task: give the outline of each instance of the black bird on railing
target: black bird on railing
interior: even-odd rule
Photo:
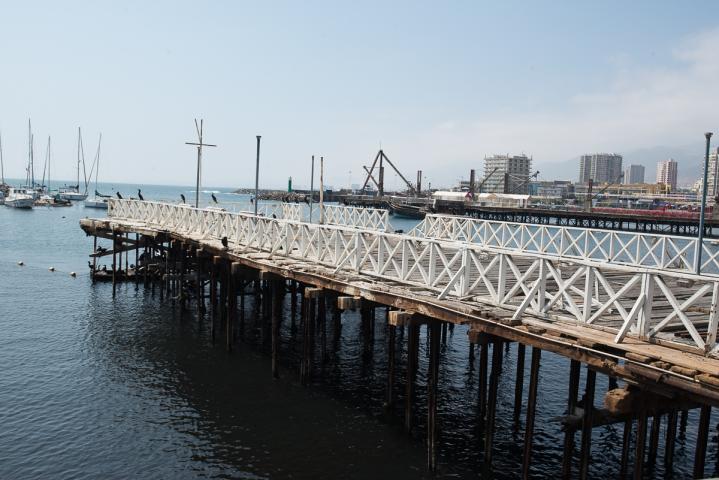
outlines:
[[[217,198],[216,198],[214,193],[211,193],[211,197],[214,203],[216,204],[218,203]]]
[[[252,196],[250,199],[250,203],[253,204],[254,204],[254,199]]]
[[[308,205],[310,204],[309,200],[307,196],[304,197],[304,202]]]
[[[180,195],[182,202],[182,203],[186,203],[186,199],[184,195],[184,194],[181,193]]]
[[[273,212],[272,217],[273,219],[277,219],[276,213],[275,215]]]
[[[142,194],[141,195],[141,191],[142,190],[138,189],[138,196],[139,200],[144,201],[144,198]]]
[[[115,193],[117,194],[116,195],[118,199],[123,199],[123,198],[119,191]]]
[[[228,240],[226,236],[224,236],[223,238],[222,236],[221,242],[224,248],[227,249],[228,247]]]

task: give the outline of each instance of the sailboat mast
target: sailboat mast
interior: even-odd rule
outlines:
[[[4,185],[5,184],[4,175],[4,167],[3,158],[2,147],[2,143],[1,132],[0,134],[0,183]]]
[[[81,129],[82,128],[78,127],[78,137],[77,158],[77,191],[79,192],[79,182],[80,162],[80,156],[81,134]]]
[[[100,152],[102,136],[102,133],[100,133],[98,144],[98,145],[95,170],[96,177],[95,182],[95,192],[99,191],[98,190],[98,182],[99,166]]]
[[[49,195],[51,192],[50,180],[51,168],[51,138],[52,137],[48,136],[47,155],[47,169],[48,173],[47,194]]]

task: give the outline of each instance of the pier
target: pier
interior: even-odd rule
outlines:
[[[281,376],[279,339],[284,300],[289,294],[293,320],[299,314],[303,356],[298,367],[301,382],[310,386],[318,363],[324,362],[328,333],[340,330],[344,311],[359,310],[363,336],[372,337],[378,319],[388,331],[386,408],[402,405],[405,429],[412,430],[417,421],[415,397],[420,333],[428,341],[426,427],[428,468],[435,470],[442,437],[438,400],[441,339],[456,326],[466,327],[470,343],[466,358],[479,363],[479,412],[466,412],[482,430],[483,468],[491,469],[497,415],[512,415],[517,425],[523,424],[523,477],[530,477],[538,384],[542,352],[552,352],[568,359],[566,415],[559,419],[565,427],[563,478],[588,478],[593,428],[610,423],[623,424],[620,473],[641,479],[644,467],[657,461],[658,444],[664,442],[664,467],[671,469],[674,440],[689,410],[700,410],[693,477],[704,476],[712,407],[719,406],[719,349],[717,342],[719,287],[719,242],[686,237],[432,215],[407,234],[393,233],[385,210],[327,205],[313,224],[304,220],[298,204],[282,204],[272,214],[260,216],[147,201],[110,199],[107,218],[81,220],[81,228],[96,239],[91,261],[112,257],[112,267],[108,272],[114,288],[122,272],[134,272],[125,279],[151,288],[184,311],[209,320],[215,337],[223,339],[229,352],[234,347],[234,331],[245,319],[245,296],[254,296],[263,313],[258,317],[271,345],[268,375]],[[504,348],[516,345],[517,371],[512,410],[498,411],[497,393]],[[597,374],[609,376],[613,387],[604,395],[603,408],[595,408]],[[400,371],[396,354],[400,340],[406,343],[406,369]],[[399,373],[406,375],[404,392],[397,388]],[[110,242],[110,247],[98,251],[97,240]],[[666,423],[667,434],[660,439],[660,423]],[[525,362],[531,366],[525,380]],[[578,469],[572,463],[578,452]]]

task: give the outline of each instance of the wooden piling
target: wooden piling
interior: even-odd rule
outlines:
[[[647,464],[650,469],[654,467],[656,461],[659,438],[661,422],[661,415],[657,413],[653,416],[652,420],[651,431],[650,429],[649,448],[647,462]]]
[[[112,274],[112,294],[114,299],[116,293],[116,261],[117,239],[117,234],[113,229],[112,235],[113,243]]]
[[[639,411],[637,423],[637,429],[634,462],[635,469],[634,470],[634,480],[640,480],[643,478],[643,472],[645,453],[646,435],[647,431],[648,415],[646,406],[643,401],[639,408]]]
[[[595,392],[596,374],[594,370],[587,368],[585,391],[583,406],[584,413],[582,423],[581,457],[580,464],[580,478],[584,480],[588,478],[588,472],[591,459],[591,442],[593,422],[593,409]]]
[[[427,437],[428,459],[428,467],[430,471],[435,471],[437,464],[437,427],[436,423],[437,407],[437,390],[439,370],[439,356],[441,328],[441,323],[434,321],[428,325],[428,334],[430,338],[430,349],[427,386],[428,390],[427,398],[428,400],[428,418]]]
[[[711,409],[710,405],[702,405],[700,409],[700,416],[698,428],[697,439],[695,450],[694,468],[693,475],[695,479],[704,478],[704,470],[708,437]]]
[[[619,478],[625,479],[628,471],[629,461],[629,455],[631,443],[632,419],[624,421],[623,433],[622,450],[620,464],[620,471]]]
[[[487,403],[488,360],[488,349],[489,347],[486,335],[482,335],[482,340],[480,344],[479,388],[479,424],[483,432],[486,423]]]
[[[282,280],[273,280],[272,291],[273,298],[272,305],[272,324],[271,328],[272,334],[272,375],[275,379],[279,378],[279,363],[280,341],[280,330],[281,324],[282,306],[284,295],[284,285]]]
[[[665,441],[665,450],[664,463],[665,473],[671,473],[673,469],[673,462],[677,425],[678,413],[676,409],[672,409],[669,413],[667,421],[667,425]]]
[[[412,405],[414,394],[414,384],[418,360],[419,336],[419,325],[415,323],[411,322],[407,325],[408,329],[408,336],[407,369],[405,400],[405,431],[411,432],[413,425],[413,418]]]
[[[538,379],[541,356],[541,350],[536,347],[532,347],[532,352],[530,376],[530,382],[528,394],[526,424],[525,431],[522,476],[525,480],[529,478],[531,460],[531,455],[536,409],[536,402],[538,386]]]
[[[387,386],[386,403],[385,407],[388,412],[392,410],[394,402],[394,385],[396,346],[396,326],[390,324],[387,326],[388,330],[388,356],[387,379]]]
[[[562,479],[567,479],[571,478],[575,431],[573,427],[566,426],[565,430],[563,451],[562,474]],[[568,406],[568,414],[573,415],[576,406],[580,379],[580,369],[581,365],[579,361],[571,360],[570,366],[569,379]]]
[[[502,340],[495,337],[492,341],[492,362],[487,403],[487,415],[485,429],[484,462],[483,467],[486,469],[491,469],[493,444],[496,416],[497,399],[499,376],[501,371],[502,351]]]
[[[513,415],[513,423],[515,430],[519,429],[520,420],[522,405],[523,386],[524,376],[525,352],[526,347],[523,343],[518,343],[515,387]]]
[[[91,280],[93,284],[95,281],[95,274],[97,266],[97,258],[94,254],[92,257],[92,276]],[[97,253],[97,236],[93,235],[93,254]]]

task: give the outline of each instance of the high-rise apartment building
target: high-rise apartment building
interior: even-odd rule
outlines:
[[[622,156],[618,154],[601,153],[582,155],[580,161],[579,183],[587,183],[590,179],[595,183],[615,183],[619,182],[622,172]]]
[[[672,192],[676,190],[677,185],[678,163],[672,159],[657,162],[657,171],[656,180],[657,182],[668,186]]]
[[[708,167],[707,180],[707,187],[708,196],[712,197],[716,197],[719,193],[719,147],[715,147],[714,151],[710,152]]]
[[[645,167],[642,165],[630,165],[624,169],[624,173],[623,184],[635,184],[644,183],[645,173]]]
[[[528,194],[529,188],[529,180],[532,158],[525,155],[508,155],[494,155],[489,157],[485,157],[484,174],[484,183],[482,187],[483,192],[495,193]],[[505,184],[505,177],[508,179],[506,186]]]

